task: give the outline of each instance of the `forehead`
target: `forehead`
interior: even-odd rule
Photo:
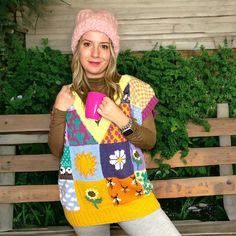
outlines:
[[[109,43],[110,41],[109,37],[104,33],[97,31],[89,31],[85,33],[81,38],[81,40],[86,40],[100,42],[105,42]]]

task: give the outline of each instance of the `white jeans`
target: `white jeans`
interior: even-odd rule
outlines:
[[[158,210],[145,217],[127,221],[122,222],[118,222],[118,223],[123,230],[130,236],[177,236],[181,235],[167,216],[162,209],[158,209]],[[99,225],[95,226],[83,227],[74,228],[77,236],[110,236],[110,227],[109,223],[104,225]]]

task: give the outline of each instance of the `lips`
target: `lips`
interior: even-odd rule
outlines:
[[[102,62],[92,61],[87,61],[92,65],[100,65],[101,63]]]

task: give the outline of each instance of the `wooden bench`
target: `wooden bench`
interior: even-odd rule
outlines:
[[[207,222],[193,221],[186,221],[174,222],[183,235],[236,235],[236,175],[233,175],[232,164],[236,164],[236,146],[231,146],[230,135],[236,135],[236,119],[228,118],[227,104],[219,104],[218,114],[218,118],[214,118],[208,119],[211,126],[211,132],[206,132],[202,127],[189,122],[188,127],[188,131],[189,137],[200,137],[219,136],[220,140],[220,146],[207,148],[190,148],[189,154],[186,158],[187,164],[180,160],[180,153],[177,153],[171,160],[166,161],[172,168],[185,167],[219,165],[221,176],[202,177],[174,179],[152,181],[157,198],[175,198],[201,196],[224,195],[224,206],[229,218],[228,221]],[[46,202],[59,200],[58,189],[58,185],[32,185],[18,186],[14,185],[14,173],[19,172],[54,171],[58,171],[59,162],[58,158],[50,154],[31,155],[15,155],[15,146],[19,144],[40,143],[47,143],[47,137],[49,129],[49,114],[41,115],[0,115],[0,203],[0,235],[74,235],[73,230],[69,227],[52,227],[36,229],[12,230],[13,203],[34,202]],[[148,154],[145,154],[147,168],[157,168],[157,165]],[[112,229],[112,235],[127,235],[118,227],[114,226]]]

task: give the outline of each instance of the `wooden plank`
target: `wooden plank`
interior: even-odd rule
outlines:
[[[58,185],[21,185],[17,186],[0,186],[0,203],[13,203],[32,202],[46,202],[57,201],[59,200],[59,196]]]
[[[181,153],[179,152],[174,155],[170,160],[165,160],[162,162],[169,165],[173,168],[177,167],[198,166],[206,166],[224,164],[235,164],[236,162],[236,147],[211,147],[209,148],[190,148],[189,151],[189,155],[184,158],[184,162],[180,157],[181,157]],[[158,166],[156,162],[155,163],[155,159],[160,159],[160,155],[156,155],[152,158],[149,153],[145,153],[145,157],[146,167],[150,169],[153,168],[158,168]]]
[[[223,203],[225,211],[229,220],[236,220],[236,207],[235,209],[236,203],[236,195],[228,195],[223,197]],[[229,117],[229,108],[228,103],[219,103],[221,104],[217,104],[217,116],[218,118]],[[225,164],[219,166],[221,176],[229,175],[233,175],[233,165],[225,165]],[[219,139],[219,143],[221,147],[231,146],[231,136],[220,136]]]
[[[231,135],[235,135],[236,133],[236,119],[232,118],[209,118],[208,121],[211,126],[211,128],[210,132],[206,132],[202,126],[197,125],[190,122],[188,124],[188,133],[189,137],[205,137],[214,136]]]
[[[106,9],[112,11],[118,19],[120,27],[121,43],[121,50],[130,49],[136,51],[140,51],[151,50],[157,43],[166,46],[172,44],[176,46],[177,50],[191,50],[198,49],[197,45],[202,45],[208,49],[214,49],[219,47],[219,41],[222,45],[223,40],[216,39],[222,34],[227,38],[231,34],[235,33],[236,31],[234,26],[236,22],[235,18],[236,2],[232,0],[223,0],[225,1],[215,0],[199,1],[195,0],[167,1],[163,2],[159,1],[148,1],[148,3],[144,1],[134,0],[128,2],[120,1],[111,1],[103,0],[102,2],[106,5]],[[26,37],[26,43],[27,47],[31,47],[40,46],[40,38],[49,38],[49,44],[52,48],[61,50],[64,53],[71,53],[70,47],[71,33],[73,29],[75,17],[78,11],[85,8],[101,9],[101,1],[82,1],[70,0],[66,2],[60,1],[50,1],[46,8],[43,18],[38,20],[36,29],[30,29]],[[193,32],[205,34],[206,39],[199,39],[195,38],[195,41],[191,41]],[[178,40],[173,40],[174,38],[179,37],[179,33],[190,34]],[[160,34],[163,38],[163,42],[157,37],[153,39],[149,37]],[[232,47],[236,47],[236,43],[232,39],[231,43]],[[217,34],[216,38],[211,35],[212,33]],[[129,41],[125,37],[129,36]],[[140,40],[143,35],[144,39]],[[134,39],[130,38],[137,37]]]
[[[154,188],[154,192],[158,199],[165,198],[170,198],[198,196],[206,196],[228,194],[236,194],[236,176],[222,176],[218,177],[209,177],[181,179],[162,180],[158,180],[152,181]],[[0,186],[0,203],[10,203],[33,202],[38,202],[59,201],[58,185],[25,185],[23,186]]]
[[[188,24],[201,27],[205,25],[216,23],[219,25],[226,23],[230,25],[236,22],[236,16],[225,16],[219,17],[215,16],[211,17],[198,17],[193,16],[186,21],[186,18],[157,18],[159,17],[147,19],[123,20],[119,20],[119,34],[122,35],[122,31],[127,28],[126,32],[130,32],[131,27],[135,29],[136,25],[143,28],[147,25],[150,27],[156,26],[156,27],[160,26],[164,27],[165,26],[172,26],[172,28],[183,25],[184,26],[188,25]],[[43,18],[38,19],[37,27],[34,29],[28,28],[27,36],[31,35],[54,34],[71,34],[73,30],[74,20],[74,15],[62,15],[60,16],[54,15],[50,16]],[[160,33],[158,27],[157,29],[153,29],[152,34],[156,34]],[[174,34],[173,37],[177,36]],[[235,32],[236,30],[232,30]],[[222,27],[217,27],[220,28]]]
[[[235,10],[236,6],[234,2],[234,4],[217,6],[212,5],[209,7],[211,1],[206,2],[205,4],[193,5],[187,3],[179,6],[164,6],[166,5],[153,6],[143,1],[141,5],[137,0],[130,8],[128,3],[126,6],[126,3],[121,5],[115,4],[113,6],[106,1],[106,9],[112,11],[116,16],[118,20],[123,19],[138,19],[162,17],[180,17],[203,16],[220,16],[235,15]],[[86,8],[83,2],[82,8],[79,2],[78,2],[77,6],[73,6],[73,5],[69,7],[55,4],[47,8],[44,14],[45,16],[50,15],[72,15],[76,16],[76,13],[80,10]],[[97,6],[94,2],[87,5],[88,8],[101,9],[101,3],[97,1]]]
[[[191,178],[183,179],[158,180],[152,181],[154,188],[154,192],[157,198],[178,198],[182,197],[203,196],[219,195],[232,194],[236,194],[236,175],[229,176],[206,177]]]
[[[228,235],[236,235],[236,222],[235,220],[231,221],[216,221],[206,222],[196,221],[185,220],[181,221],[175,221],[173,222],[179,231],[184,235],[197,235],[201,236],[206,235],[219,235],[223,236]]]
[[[24,132],[49,131],[50,115],[46,114],[41,115],[41,114],[32,115],[28,114],[29,115],[0,115],[0,129],[1,133]],[[205,131],[203,127],[199,125],[194,124],[191,122],[188,123],[188,133],[189,137],[199,137],[229,135],[236,135],[236,118],[209,118],[207,120],[211,126],[210,132]]]
[[[148,19],[138,20],[130,20],[124,21],[120,24],[119,28],[119,32],[120,36],[127,35],[134,35],[138,38],[142,35],[151,35],[172,33],[173,37],[181,33],[185,34],[198,33],[203,33],[203,32],[207,34],[212,33],[224,33],[225,37],[230,33],[236,32],[236,30],[234,26],[236,21],[235,19],[230,22],[222,22],[217,21],[218,18],[214,17],[215,21],[211,22],[208,22],[207,19],[211,19],[211,17],[202,18],[196,17],[187,21],[180,18],[172,19],[173,22],[169,23],[166,22],[162,23],[158,19],[154,19],[146,20]],[[45,36],[50,35],[64,35],[64,37],[70,36],[73,31],[73,27],[74,23],[70,18],[65,21],[63,16],[61,19],[55,16],[55,18],[42,21],[34,30],[32,29],[28,34],[30,38],[34,35],[38,36],[45,35]],[[121,37],[122,41],[124,39]]]
[[[28,131],[26,132],[33,131],[48,131],[49,129],[49,119],[50,115],[48,114],[36,114],[30,115],[32,114],[27,114],[25,115],[0,115],[0,127],[1,133],[18,132],[23,132]]]
[[[13,204],[0,204],[0,231],[4,231],[11,230],[13,227]],[[1,185],[5,186],[8,185],[8,186],[16,184],[15,183],[15,173],[0,173],[0,187]],[[0,146],[0,155],[12,155],[16,153],[16,147],[14,146]]]
[[[170,160],[165,160],[162,162],[169,165],[173,168],[179,167],[200,166],[204,166],[224,164],[236,164],[236,147],[213,147],[211,148],[190,148],[188,156],[184,158],[184,161],[180,159],[181,153],[179,152],[173,156]],[[0,155],[0,172],[23,172],[46,171],[57,171],[59,167],[59,159],[51,154],[42,154],[38,155],[6,155],[8,156]],[[160,155],[157,155],[152,158],[149,153],[144,153],[145,156],[146,168],[150,169],[154,168],[158,168],[158,166],[154,159],[160,159]]]
[[[100,1],[96,0],[92,1],[67,0],[66,3],[70,5],[68,6],[72,8],[79,7],[81,7],[81,4],[83,4],[83,8],[90,8],[92,7],[97,8],[101,8],[101,5],[106,5],[106,8],[116,8],[122,6],[124,6],[124,8],[131,8],[135,6],[144,7],[180,7],[188,5],[193,7],[202,6],[208,7],[213,6],[217,6],[222,7],[225,5],[235,5],[235,4],[234,0],[226,0],[222,1],[218,0],[205,1],[201,0],[197,1],[198,0],[193,0],[189,1],[185,0],[172,0],[164,1],[149,0],[148,3],[144,1],[135,0],[127,1],[129,2],[122,0],[110,1],[104,0]],[[67,5],[61,1],[55,1],[51,0],[50,2],[49,0],[48,6],[52,10],[54,6],[62,7],[66,7]]]
[[[197,23],[193,24],[194,23],[184,24],[177,24],[174,28],[174,33],[191,33],[196,32],[215,33],[225,33],[226,36],[228,32],[235,32],[235,22],[230,23],[228,22],[225,23],[220,23],[221,27],[219,27],[219,23],[209,23],[201,24]]]
[[[53,155],[51,154],[42,154],[38,155],[18,155],[4,156],[0,156],[0,172],[26,172],[45,171],[58,171],[59,167],[59,159]]]
[[[164,160],[163,164],[164,163],[169,165],[173,168],[177,167],[198,166],[204,166],[224,164],[232,164],[236,163],[236,147],[215,147],[211,148],[191,148],[188,156],[184,159],[186,162],[180,159],[181,154],[179,152],[173,156],[170,160]],[[24,172],[45,171],[49,171],[58,170],[59,162],[58,158],[50,154],[42,154],[38,155],[31,155],[1,156],[0,161],[0,172]],[[148,153],[145,153],[145,157],[146,167],[149,169],[154,168],[158,168],[158,166],[154,159],[160,159],[160,155],[156,155],[153,159]]]
[[[3,236],[21,236],[30,235],[39,236],[46,235],[55,236],[59,235],[68,236],[74,236],[76,235],[74,230],[72,227],[68,226],[50,226],[52,227],[31,228],[15,229],[9,232],[0,232],[0,235]]]
[[[26,144],[43,143],[47,143],[48,139],[48,132],[46,133],[39,133],[17,134],[5,134],[1,135],[0,133],[0,145],[6,145],[10,144],[14,145],[21,144]]]

